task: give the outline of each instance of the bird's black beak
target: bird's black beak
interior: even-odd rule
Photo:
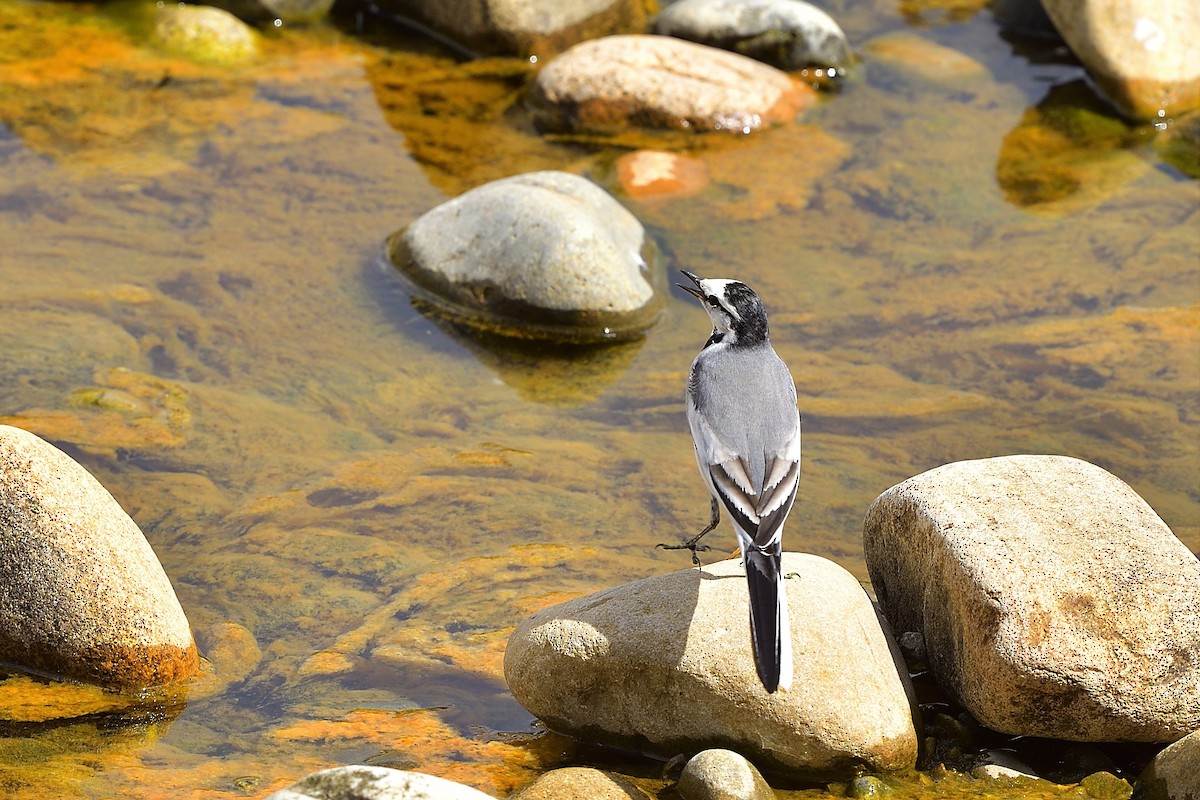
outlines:
[[[701,278],[686,270],[679,271],[692,282],[695,286],[689,286],[680,284],[675,285],[700,300],[704,301],[704,294],[700,287]]]

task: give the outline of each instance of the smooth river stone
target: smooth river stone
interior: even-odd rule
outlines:
[[[33,672],[116,688],[133,689],[186,680],[198,670],[198,654],[187,619],[166,574],[140,529],[90,473],[61,451],[29,432],[0,424],[0,588],[0,659]]]
[[[923,633],[929,664],[939,684],[984,725],[1004,733],[1079,741],[1172,741],[1200,727],[1200,563],[1133,488],[1096,465],[1063,456],[1020,455],[952,463],[915,476],[879,495],[866,514],[864,540],[866,561],[880,605],[895,631]]]
[[[773,123],[791,120],[814,100],[813,90],[777,69],[744,56],[666,36],[630,35],[606,37],[578,44],[557,57],[539,73],[531,96],[540,128],[552,130],[609,132],[633,126],[747,133]]]

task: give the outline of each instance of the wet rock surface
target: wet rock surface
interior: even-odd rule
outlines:
[[[431,210],[388,242],[392,262],[410,279],[422,299],[470,324],[514,336],[572,342],[597,342],[633,338],[654,322],[662,305],[641,252],[646,245],[643,226],[605,191],[585,179],[565,172],[546,171],[515,176],[486,184]]]
[[[787,70],[794,70],[813,65],[825,67],[846,67],[854,58],[845,35],[834,19],[824,11],[802,0],[682,0],[666,7],[655,20],[655,32],[731,50]]]
[[[179,4],[165,4],[159,9],[154,24],[153,39],[160,47],[175,54],[206,63],[223,64],[238,64],[253,59],[258,53],[257,35],[233,14],[221,9],[208,6]]]
[[[1075,2],[1068,0],[1042,0],[1045,10],[1066,43],[1110,97],[1126,114],[1143,119],[1158,119],[1161,112],[1172,116],[1200,107],[1200,59],[1196,59],[1196,43],[1200,38],[1200,7],[1190,0],[1133,0],[1119,3],[1102,0]]]
[[[578,44],[560,55],[539,73],[530,96],[541,128],[569,132],[621,130],[630,126],[747,133],[776,122],[790,121],[814,99],[813,91],[782,72],[744,56],[666,36],[632,35],[607,37]]]
[[[1120,479],[1089,463],[1061,456],[1012,456],[949,464],[914,477],[884,492],[868,510],[863,537],[867,564],[882,609],[896,630],[922,632],[932,670],[939,683],[984,725],[1006,733],[1085,741],[1172,741],[1200,726],[1200,592],[1200,563],[1138,495]]]
[[[112,496],[85,469],[52,445],[18,428],[0,425],[0,585],[6,587],[0,598],[0,659],[34,672],[117,688],[136,689],[184,680],[197,672],[198,656],[187,619],[167,577],[145,537]]]
[[[483,53],[544,56],[564,49],[580,41],[610,34],[639,31],[645,24],[649,4],[643,0],[379,0],[378,7],[382,12],[399,14],[421,21],[464,46]]]
[[[897,671],[898,656],[859,582],[838,566],[817,556],[784,553],[784,572],[797,574],[786,582],[796,673],[791,690],[768,695],[757,679],[750,647],[747,592],[740,562],[733,560],[645,579],[545,609],[519,624],[505,652],[505,674],[510,690],[520,703],[554,729],[597,741],[670,754],[720,746],[739,751],[763,767],[806,776],[844,774],[858,764],[885,771],[912,767],[917,753],[906,672]],[[596,696],[608,698],[602,705],[588,700]]]

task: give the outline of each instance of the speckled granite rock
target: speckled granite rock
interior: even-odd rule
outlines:
[[[814,91],[780,71],[744,56],[666,36],[634,35],[606,37],[578,44],[557,57],[539,73],[531,95],[538,123],[543,129],[577,131],[609,131],[635,126],[747,133],[774,122],[791,120],[812,101]]]
[[[35,672],[118,688],[139,688],[188,679],[198,669],[198,655],[189,624],[163,568],[136,524],[91,474],[60,450],[26,431],[0,424],[0,587],[0,659]]]
[[[505,675],[515,699],[550,727],[588,739],[669,756],[717,747],[740,751],[761,767],[806,776],[843,776],[862,764],[873,770],[902,770],[914,766],[917,745],[907,672],[897,666],[899,655],[857,579],[831,561],[806,554],[784,553],[783,572],[796,575],[787,581],[795,667],[791,690],[768,694],[759,682],[752,658],[744,571],[737,559],[648,578],[545,609],[518,625],[505,652]]]
[[[937,681],[984,725],[1006,733],[1085,741],[1171,741],[1200,727],[1200,563],[1131,487],[1094,464],[1059,456],[1010,456],[949,464],[909,479],[879,495],[867,513],[864,540],[867,564],[881,607],[896,631],[921,631]]]

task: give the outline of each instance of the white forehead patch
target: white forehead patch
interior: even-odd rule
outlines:
[[[734,319],[739,320],[741,319],[740,313],[728,301],[725,290],[728,285],[737,281],[730,279],[704,279],[699,282],[702,291],[705,293],[706,297],[710,295],[715,296],[720,304]]]

